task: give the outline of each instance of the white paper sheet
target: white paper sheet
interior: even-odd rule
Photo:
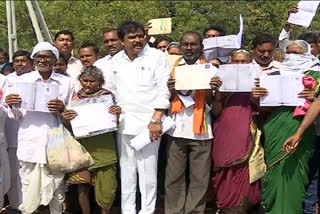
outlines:
[[[210,85],[209,84],[212,77],[217,73],[218,69],[214,66],[211,64],[199,64],[197,65],[184,65],[175,67],[175,89],[178,90],[189,90],[206,89],[210,89]]]
[[[255,79],[259,76],[260,70],[260,69],[259,65],[255,64],[225,64],[227,65],[223,65],[219,66],[219,70],[217,74],[222,80],[222,85],[219,90],[223,92],[251,92],[253,87],[255,87],[254,83]]]
[[[102,96],[93,98],[89,98],[81,100],[76,101],[72,101],[71,106],[68,107],[68,109],[71,109],[77,112],[77,117],[70,121],[73,131],[74,136],[77,138],[82,138],[90,136],[93,136],[117,130],[117,116],[108,112],[110,106],[114,104],[112,95],[104,95]]]
[[[204,50],[204,59],[207,61],[218,58],[219,57],[225,57],[230,56],[233,51],[240,48],[242,43],[243,27],[244,27],[243,22],[243,18],[241,14],[240,17],[240,29],[238,34],[236,35],[231,35],[218,37],[208,38],[203,40]]]
[[[183,104],[185,108],[187,108],[195,104],[195,102],[193,98],[191,97],[193,96],[186,96],[178,95]]]
[[[160,18],[156,19],[153,19],[148,21],[148,23],[151,23],[152,28],[148,30],[148,35],[152,35],[167,34],[171,33],[171,18]]]
[[[310,1],[302,0],[304,1],[300,1],[298,4],[299,11],[296,13],[291,13],[288,19],[288,22],[293,24],[300,25],[305,27],[309,27],[311,23],[313,18],[315,15],[317,11],[318,6],[320,2],[318,1]]]
[[[149,129],[147,128],[146,127],[143,131],[130,141],[130,145],[137,151],[139,151],[152,142],[150,140]],[[175,123],[172,119],[171,117],[163,117],[162,120],[162,127],[163,133],[167,132],[169,130],[174,127]]]
[[[260,76],[260,86],[268,90],[268,95],[260,98],[260,106],[303,106],[306,100],[303,98],[299,98],[298,95],[304,88],[304,86],[302,82],[303,74],[293,74],[291,75],[266,75]]]
[[[13,85],[13,92],[18,94],[21,98],[21,104],[17,105],[14,105],[13,108],[19,109],[23,109],[31,111],[50,112],[48,108],[47,109],[47,105],[50,100],[58,98],[59,93],[59,89],[58,85],[50,83],[36,82],[37,83],[21,82],[14,82]]]

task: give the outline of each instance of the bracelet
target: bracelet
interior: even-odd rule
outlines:
[[[158,120],[153,119],[152,118],[151,123],[159,125],[162,125],[162,122]]]

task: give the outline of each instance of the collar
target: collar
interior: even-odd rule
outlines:
[[[151,48],[148,44],[146,44],[143,49],[141,53],[139,53],[137,58],[136,59],[143,56],[149,55]],[[130,61],[131,61],[127,54],[126,55],[125,48],[122,53],[122,57]]]
[[[77,58],[72,55],[71,54],[70,60],[69,58],[68,64],[73,63],[75,63],[79,60]]]
[[[272,60],[267,67],[261,67],[260,65],[260,67],[262,71],[267,70],[271,70],[272,68],[277,69],[279,69],[281,64],[282,63],[274,60]],[[259,64],[254,60],[253,60],[253,64]]]
[[[180,62],[179,61],[178,66],[184,65],[188,65],[187,64],[184,58],[182,58]],[[200,64],[200,59],[199,59],[193,64],[197,65]]]
[[[43,79],[38,70],[33,71],[31,73],[32,75],[30,79],[35,82],[38,80],[44,81],[43,80]],[[52,80],[57,82],[60,83],[61,74],[56,73],[52,71],[51,75],[48,80]]]

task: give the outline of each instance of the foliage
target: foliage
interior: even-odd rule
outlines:
[[[269,0],[243,1],[180,1],[176,0],[156,1],[122,1],[102,0],[98,1],[86,0],[79,1],[75,0],[61,0],[57,1],[39,1],[43,13],[52,37],[61,29],[69,29],[75,33],[76,41],[76,53],[78,47],[84,42],[89,41],[97,43],[104,54],[102,35],[106,28],[115,27],[124,20],[131,19],[146,23],[149,19],[163,17],[173,17],[173,31],[171,35],[175,40],[179,40],[184,31],[195,30],[202,34],[204,27],[208,24],[218,24],[224,26],[227,30],[227,34],[236,34],[239,30],[239,14],[243,14],[245,18],[244,47],[249,48],[250,42],[258,32],[269,32],[278,36],[287,18],[287,12],[289,7],[298,2],[281,0],[273,1]],[[17,34],[19,48],[30,50],[36,43],[36,38],[32,28],[31,20],[28,16],[28,12],[24,1],[15,1],[17,25],[18,36]],[[320,29],[320,16],[318,13],[309,29],[296,26],[293,30],[291,38],[296,38],[300,34],[306,30],[310,31]],[[7,25],[6,16],[3,15],[0,21],[0,47],[7,47]],[[0,1],[0,10],[5,15],[6,11],[5,1]]]

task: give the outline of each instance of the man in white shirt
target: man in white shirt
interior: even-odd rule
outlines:
[[[179,91],[175,91],[175,79],[171,77],[168,82],[168,86],[171,93],[171,107],[168,114],[175,120],[176,127],[168,132],[169,137],[167,143],[167,163],[165,185],[165,214],[204,213],[206,204],[205,196],[208,188],[211,165],[211,152],[213,133],[212,135],[210,107],[212,100],[212,90],[201,90]],[[201,58],[203,48],[202,41],[202,37],[199,33],[193,32],[187,32],[182,36],[180,41],[183,58],[178,59],[177,66],[186,65],[201,64],[205,63]],[[183,106],[183,97],[195,100],[195,104],[188,107]],[[189,162],[189,174],[186,175],[187,168]],[[186,176],[189,178],[189,185],[187,185]],[[174,67],[172,74],[174,78]]]
[[[13,119],[6,118],[5,128],[5,132],[7,137],[8,145],[8,151],[10,163],[10,175],[11,180],[10,184],[11,184],[8,194],[8,198],[10,202],[10,208],[17,210],[19,206],[22,202],[22,194],[21,190],[22,186],[20,177],[19,173],[20,165],[16,155],[17,151],[17,137],[19,126],[19,122]],[[9,82],[13,82],[17,77],[30,72],[34,69],[33,65],[33,61],[31,58],[31,53],[27,51],[20,50],[13,53],[13,66],[15,71],[7,76]]]
[[[83,66],[90,66],[94,65],[94,64],[99,58],[99,49],[96,44],[92,43],[84,43],[79,49],[79,57],[81,62]]]
[[[54,43],[55,45],[58,49],[64,56],[68,62],[67,68],[67,72],[70,76],[72,80],[76,90],[77,91],[81,89],[81,86],[79,80],[77,79],[83,66],[82,65],[79,59],[75,58],[72,53],[74,46],[74,40],[75,40],[74,36],[72,32],[68,30],[62,30],[58,32],[57,32],[55,36],[55,40]]]
[[[108,63],[112,58],[115,55],[120,51],[123,50],[123,46],[118,36],[118,30],[115,28],[110,28],[112,29],[108,29],[104,34],[104,46],[106,50],[107,50],[109,54],[102,58],[96,61],[95,66],[96,66],[101,69],[105,66],[108,66]]]
[[[104,87],[106,86],[108,81],[112,81],[110,76],[108,76],[108,70],[110,67],[110,63],[113,57],[114,56],[123,49],[123,46],[118,36],[118,31],[116,28],[112,28],[107,30],[104,34],[104,46],[106,50],[107,50],[109,54],[104,57],[97,60],[93,65],[101,69],[104,75],[105,83]],[[109,90],[114,91],[114,89],[110,88],[106,88]]]
[[[145,31],[143,25],[134,21],[126,21],[119,26],[118,31],[118,35],[124,47],[125,48],[113,57],[111,64],[110,76],[113,81],[109,81],[107,88],[115,88],[117,101],[122,110],[119,121],[118,140],[118,151],[120,163],[121,185],[121,198],[122,214],[129,214],[136,213],[136,185],[139,176],[139,187],[141,194],[141,207],[140,214],[153,214],[155,210],[156,197],[157,193],[157,163],[159,143],[162,130],[162,124],[161,119],[165,111],[169,106],[169,92],[166,84],[170,74],[169,62],[165,54],[160,51],[145,45]],[[139,151],[137,151],[130,146],[130,140],[145,129],[149,129],[150,135],[151,143]]]
[[[58,118],[59,114],[64,111],[65,107],[70,101],[74,92],[74,88],[71,79],[63,75],[53,72],[53,67],[59,56],[58,49],[47,42],[39,42],[33,49],[31,57],[35,60],[36,71],[30,72],[16,78],[15,82],[39,83],[44,82],[49,84],[58,85],[59,91],[58,98],[50,100],[47,104],[47,108],[52,113],[13,109],[11,105],[16,105],[21,103],[21,99],[18,94],[14,94],[13,83],[8,82],[5,100],[8,106],[8,117],[19,120],[20,124],[18,132],[18,142],[17,155],[21,166],[20,173],[22,185],[22,203],[18,208],[24,213],[33,213],[41,205],[49,205],[51,214],[58,214],[62,213],[62,204],[64,200],[64,193],[65,187],[63,179],[65,174],[61,173],[51,174],[47,166],[47,158],[46,149],[48,141],[48,134],[51,129],[59,126],[61,122]]]

